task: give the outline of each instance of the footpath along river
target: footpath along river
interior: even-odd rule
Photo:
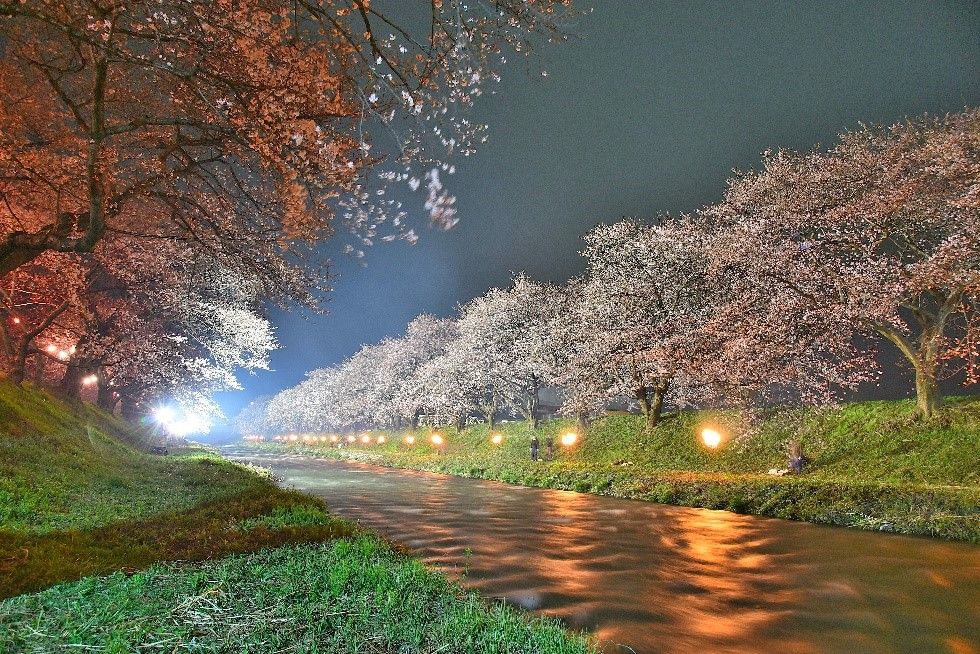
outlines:
[[[605,652],[672,653],[766,652],[771,653],[916,653],[980,654],[980,546],[869,532],[542,489],[230,447],[225,454],[272,468],[290,486],[324,498],[333,511],[408,547],[415,555],[484,595],[562,619],[569,627],[592,631],[602,642]]]

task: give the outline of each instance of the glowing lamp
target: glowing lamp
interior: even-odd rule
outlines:
[[[443,445],[444,441],[443,437],[439,434],[433,434],[431,437],[431,441],[433,445],[439,447]]]
[[[416,439],[414,435],[409,435],[404,438],[404,442],[408,445],[412,445],[414,444]]]
[[[361,438],[362,443],[365,444],[369,444],[371,439],[369,435],[367,434],[363,434]]]
[[[165,425],[173,421],[176,417],[173,408],[166,406],[162,406],[157,408],[154,416],[156,421],[161,424]]]
[[[53,354],[57,351],[57,347],[53,344],[49,344],[46,348],[46,352]]]
[[[335,443],[339,442],[338,441],[338,436],[336,435],[331,435],[330,438],[330,442]]]
[[[499,445],[502,443],[503,439],[503,435],[499,433],[494,433],[491,438],[491,442],[495,445]]]
[[[353,435],[349,435],[347,439],[349,443],[355,443],[356,441],[356,436]]]
[[[571,447],[576,443],[578,439],[578,435],[574,432],[570,432],[565,434],[561,438],[561,444],[566,447]]]
[[[716,449],[721,444],[722,438],[722,434],[717,430],[710,428],[704,428],[701,433],[701,438],[704,445],[710,449]]]
[[[386,441],[386,440],[385,436],[381,435],[377,437],[377,442],[379,445],[383,445]]]

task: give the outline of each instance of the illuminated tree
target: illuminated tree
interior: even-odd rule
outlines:
[[[855,335],[877,335],[897,348],[915,371],[917,412],[930,418],[941,401],[937,383],[943,361],[973,361],[977,339],[978,283],[980,279],[980,112],[973,110],[939,119],[914,119],[885,128],[869,127],[842,136],[840,144],[828,151],[803,154],[782,151],[766,154],[761,171],[740,175],[731,181],[723,202],[705,212],[716,235],[715,266],[735,284],[727,317],[747,329],[741,343],[729,343],[729,349],[745,345],[745,339],[757,338],[759,343],[792,342],[828,353],[839,363],[824,377],[831,382],[847,384],[871,364],[867,357],[855,368],[852,342]],[[806,359],[806,349],[786,352],[788,358]]]
[[[585,238],[588,269],[582,280],[572,284],[570,308],[564,335],[566,358],[560,377],[568,390],[567,412],[594,412],[609,401],[623,396],[637,403],[645,416],[648,429],[657,426],[668,395],[678,404],[691,403],[703,342],[699,330],[710,313],[715,293],[705,282],[705,260],[701,232],[688,221],[665,220],[661,225],[647,226],[631,219],[596,228]],[[561,335],[561,326],[554,329]]]
[[[567,0],[439,1],[419,3],[429,13],[421,35],[395,19],[398,4],[360,0],[273,0],[266,2],[139,0],[103,4],[78,1],[28,0],[0,4],[0,196],[0,276],[48,251],[89,252],[109,233],[178,240],[256,268],[273,287],[292,256],[291,239],[313,241],[330,235],[335,212],[368,244],[386,220],[394,230],[383,238],[415,238],[396,201],[384,201],[384,184],[399,182],[424,190],[431,221],[445,228],[456,222],[453,201],[439,178],[453,171],[446,158],[471,153],[483,132],[462,113],[495,76],[509,51],[525,52],[536,37],[555,38],[569,15]]]

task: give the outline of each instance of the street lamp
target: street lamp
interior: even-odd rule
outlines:
[[[712,428],[703,428],[701,434],[701,439],[705,446],[711,449],[717,449],[722,441],[722,434],[718,431]]]
[[[565,447],[571,447],[576,443],[578,439],[578,435],[574,432],[569,432],[561,436],[561,444]]]

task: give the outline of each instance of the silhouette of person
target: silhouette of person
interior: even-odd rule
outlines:
[[[538,455],[540,443],[536,435],[534,435],[531,440],[530,447],[531,461],[538,461]]]
[[[547,436],[545,443],[545,460],[549,461],[553,460],[554,454],[554,438],[551,436]]]

